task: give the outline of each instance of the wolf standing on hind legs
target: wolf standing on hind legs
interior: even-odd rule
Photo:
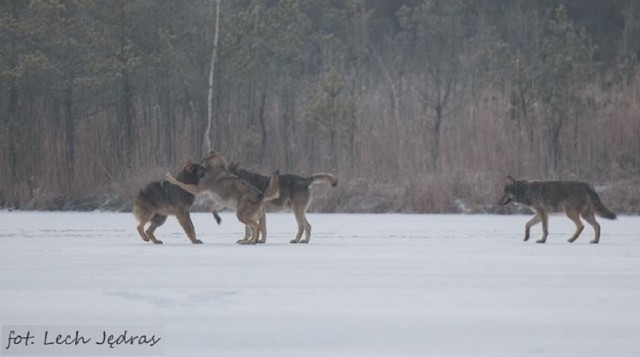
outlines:
[[[209,156],[202,163],[206,173],[198,183],[192,184],[181,182],[168,173],[165,176],[167,181],[195,195],[202,193],[209,195],[214,201],[213,211],[223,207],[236,210],[236,218],[245,225],[245,237],[237,242],[240,244],[255,244],[259,242],[259,236],[261,229],[261,222],[264,222],[264,216],[266,211],[265,203],[279,197],[279,174],[276,170],[269,179],[269,186],[263,193],[244,180],[228,173],[226,161],[221,155],[215,152],[210,152]]]
[[[583,218],[594,228],[595,238],[589,243],[598,244],[600,237],[600,226],[595,218],[595,214],[607,219],[616,219],[616,214],[605,206],[592,186],[587,183],[574,181],[518,181],[508,175],[503,196],[500,200],[500,204],[505,205],[511,202],[522,204],[533,210],[536,214],[525,226],[525,234],[524,241],[528,241],[530,234],[530,227],[542,222],[543,236],[537,243],[545,243],[548,235],[548,212],[564,212],[576,224],[576,231],[568,241],[573,243],[585,228],[579,217]]]

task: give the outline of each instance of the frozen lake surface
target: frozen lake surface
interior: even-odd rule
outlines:
[[[640,217],[623,217],[615,221],[599,219],[603,232],[600,245],[588,245],[594,234],[587,224],[581,238],[571,245],[567,240],[575,228],[566,217],[552,216],[547,245],[521,241],[528,216],[402,215],[308,214],[313,229],[310,245],[289,245],[297,227],[291,213],[268,214],[268,243],[260,246],[239,246],[234,243],[245,233],[231,213],[222,214],[222,225],[216,225],[209,213],[191,214],[202,245],[191,245],[173,217],[156,234],[166,244],[154,246],[139,239],[132,213],[58,213],[2,211],[0,215],[0,324],[5,325],[133,325],[162,325],[165,356],[621,356],[640,356]],[[539,238],[541,227],[533,228],[532,241]]]

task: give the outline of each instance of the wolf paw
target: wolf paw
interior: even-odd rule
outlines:
[[[197,239],[194,241],[193,240],[193,244],[203,244],[203,242],[201,240]]]
[[[598,244],[599,242],[600,241],[592,240],[589,242],[592,244]]]
[[[155,244],[162,244],[164,243],[160,240],[156,240],[152,242]]]
[[[241,239],[237,241],[237,244],[244,245],[254,245],[258,242],[251,240]]]
[[[537,240],[536,243],[544,244],[546,241],[547,240],[539,239],[541,240]]]
[[[299,241],[295,239],[294,239],[290,241],[291,244],[295,244],[299,243]]]

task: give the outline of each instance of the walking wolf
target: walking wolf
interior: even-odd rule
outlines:
[[[616,219],[616,214],[605,206],[592,186],[587,183],[574,181],[534,181],[516,180],[508,175],[503,196],[500,200],[500,204],[505,205],[511,202],[515,202],[526,206],[533,210],[536,215],[526,223],[524,241],[528,241],[530,234],[530,228],[534,225],[542,222],[543,236],[537,243],[545,243],[548,235],[548,212],[564,212],[576,224],[576,231],[568,242],[574,242],[585,228],[579,217],[586,220],[595,230],[595,237],[590,243],[597,244],[600,238],[600,226],[595,218],[595,214],[607,219]]]

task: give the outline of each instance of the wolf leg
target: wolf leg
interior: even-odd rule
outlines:
[[[304,224],[305,220],[304,215],[304,211],[302,210],[298,207],[293,207],[294,209],[294,215],[298,226],[298,230],[296,235],[294,239],[290,241],[291,244],[295,244],[300,242],[301,237],[305,230],[305,226]]]
[[[541,222],[540,216],[537,213],[533,218],[526,223],[525,228],[525,235],[524,240],[526,243],[530,237],[530,231],[531,227]]]
[[[183,212],[179,212],[175,214],[180,224],[187,235],[190,241],[195,244],[201,244],[203,241],[196,239],[196,235],[195,230],[188,211]]]
[[[144,230],[144,225],[148,222],[144,221],[142,222],[140,222],[136,228],[140,236],[145,242],[150,240],[148,236],[146,234]]]
[[[225,207],[219,204],[214,201],[212,205],[210,207],[210,211],[212,214],[218,225],[221,224],[221,218],[219,215],[219,211],[223,209]]]
[[[255,220],[255,211],[252,210],[251,207],[243,204],[240,204],[237,208],[236,215],[238,219],[241,223],[245,224],[245,239],[237,242],[239,244],[256,244],[257,242],[260,226]]]
[[[144,228],[147,223],[151,221],[154,214],[152,212],[150,213],[147,212],[143,213],[137,213],[136,211],[136,215],[138,219],[139,224],[136,227],[137,230],[142,240],[146,242],[150,240],[148,236],[145,232]],[[134,210],[136,209],[134,206]]]
[[[163,242],[155,238],[154,232],[157,227],[158,226],[152,223],[146,231],[147,235],[152,242],[152,243],[157,244],[162,244]]]
[[[260,229],[259,227],[257,233],[253,233],[253,228],[251,225],[247,224],[245,226],[245,234],[244,238],[237,241],[236,243],[239,244],[250,244],[263,243],[261,242],[260,241]],[[257,237],[255,238],[252,237]]]
[[[258,243],[259,239],[260,231],[260,227],[259,223],[251,219],[248,223],[250,227],[251,233],[251,237],[248,242],[248,244],[250,244],[254,245]]]
[[[253,245],[256,244],[259,237],[259,232],[260,228],[258,223],[254,222],[246,221],[248,222],[243,222],[246,226],[246,232],[250,232],[249,236],[245,235],[245,239],[237,241],[238,244],[249,244]]]
[[[572,244],[579,236],[583,230],[584,226],[581,221],[579,213],[577,211],[567,210],[566,213],[569,218],[573,221],[576,226],[576,230],[572,237],[568,240]]]
[[[246,225],[245,226],[245,234],[243,238],[240,239],[235,243],[240,244],[246,244],[249,240],[251,236],[251,230],[250,226]]]
[[[305,243],[303,244],[309,243],[310,239],[311,230],[311,226],[309,222],[307,221],[306,216],[304,211],[302,211],[302,218],[305,231],[305,239],[304,239],[299,243]]]
[[[599,224],[596,220],[592,212],[585,214],[583,212],[582,217],[594,228],[595,234],[595,238],[589,243],[595,244],[599,243],[601,228]]]
[[[538,216],[539,216],[542,223],[543,233],[543,235],[540,240],[536,241],[536,243],[545,243],[548,235],[548,216],[546,212],[538,212]]]
[[[266,230],[266,213],[263,213],[260,218],[259,220],[260,230],[262,237],[258,239],[258,243],[261,244],[267,243],[266,242],[267,233]]]
[[[162,244],[162,241],[158,240],[155,236],[154,233],[157,228],[165,223],[167,216],[165,215],[155,214],[151,219],[151,223],[149,227],[146,231],[146,234],[149,238],[154,244]]]
[[[295,238],[290,241],[291,244],[294,244],[299,243],[301,237],[304,231],[304,227],[303,225],[299,223],[298,226],[298,231]]]
[[[259,222],[255,222],[257,223],[257,227],[254,228],[256,229],[254,238],[252,240],[252,244],[256,244],[260,243],[261,237],[262,227]]]
[[[212,209],[211,212],[218,225],[221,224],[221,218],[218,213],[217,210]]]

